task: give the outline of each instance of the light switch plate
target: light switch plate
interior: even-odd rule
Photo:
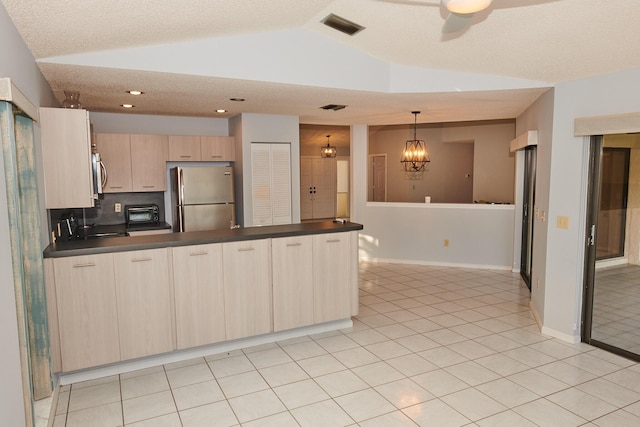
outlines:
[[[115,203],[114,208],[115,206],[115,212],[117,213],[121,212],[122,208],[121,203]]]
[[[564,229],[568,229],[569,227],[569,217],[567,216],[558,216],[557,219],[557,228]]]

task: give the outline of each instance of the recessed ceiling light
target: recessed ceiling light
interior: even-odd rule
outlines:
[[[122,107],[128,109],[132,108],[135,106],[131,104],[121,104]]]
[[[219,113],[224,113],[228,110],[222,109],[217,109],[216,112]]]
[[[244,98],[230,98],[231,101],[242,102],[246,101],[245,100]]]
[[[134,95],[140,95],[144,94],[144,92],[137,90],[131,90],[127,91],[129,94]]]

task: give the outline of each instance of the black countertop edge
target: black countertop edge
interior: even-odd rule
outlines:
[[[363,230],[363,225],[351,222],[337,223],[330,221],[310,222],[294,224],[258,227],[252,227],[233,229],[171,233],[141,236],[117,237],[52,243],[46,247],[43,253],[44,258],[51,258],[131,251],[171,247],[240,241],[330,233]]]
[[[156,230],[171,229],[172,227],[171,225],[165,222],[163,222],[156,224],[136,224],[128,226],[124,225],[127,232],[134,231],[143,231]]]

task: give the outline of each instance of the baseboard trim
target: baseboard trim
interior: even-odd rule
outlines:
[[[455,263],[433,261],[413,260],[379,258],[369,258],[360,256],[360,261],[375,263],[404,264],[448,267],[477,269],[496,270],[509,271],[512,269],[512,265],[495,265],[477,264]]]
[[[572,344],[576,344],[582,341],[580,336],[576,336],[563,333],[547,327],[543,326],[541,330],[542,335],[543,334]]]
[[[228,352],[245,348],[287,340],[304,336],[318,334],[331,331],[353,327],[353,320],[349,318],[335,321],[251,337],[208,345],[200,347],[176,351],[129,361],[122,362],[75,372],[58,374],[57,378],[59,385],[63,385],[101,378],[105,377],[176,362]]]
[[[543,326],[542,321],[537,310],[536,306],[534,305],[532,300],[530,300],[529,303],[529,307],[532,314],[537,325],[539,330],[542,331]]]

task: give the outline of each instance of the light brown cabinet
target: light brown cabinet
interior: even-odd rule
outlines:
[[[95,136],[96,148],[99,153],[107,171],[107,176],[106,183],[103,189],[104,193],[125,192],[132,192],[132,167],[130,138],[129,134],[120,134],[98,133]]]
[[[180,135],[172,135],[168,137],[169,139],[169,161],[235,161],[235,138],[226,136],[202,136]]]
[[[272,332],[271,271],[270,239],[257,240],[223,243],[223,257],[226,339],[228,340],[252,336]]]
[[[167,137],[163,135],[137,134],[105,134],[99,133],[95,136],[97,149],[100,153],[107,171],[107,180],[104,192],[110,193],[119,192],[141,192],[166,191],[167,187],[166,180],[166,162],[168,158],[168,146]]]
[[[226,136],[201,136],[201,161],[235,161],[235,138]]]
[[[164,135],[130,134],[131,148],[132,180],[132,192],[158,192],[167,190],[166,165],[168,158],[168,137]]]
[[[113,254],[94,255],[60,258],[55,259],[53,264],[55,281],[55,296],[57,303],[58,324],[62,370],[67,372],[94,366],[120,361],[120,352]]]
[[[314,292],[313,269],[313,242],[311,236],[295,236],[297,237],[273,238],[272,241],[273,305],[274,331],[284,330],[314,324]]]
[[[355,286],[353,272],[354,264],[351,249],[353,236],[349,233],[331,233],[309,236],[301,236],[272,239],[273,293],[274,331],[283,330],[347,318],[354,314],[352,300],[358,296],[353,292],[355,287],[357,293],[357,275]]]
[[[347,318],[352,315],[352,278],[351,233],[329,233],[313,235],[313,270],[314,292],[314,323],[318,323]]]
[[[222,244],[201,245],[178,247],[172,248],[173,264],[173,277],[175,292],[176,328],[177,348],[181,349],[213,343],[225,340],[225,313],[223,283]]]
[[[118,314],[117,318],[120,340],[120,351],[122,360],[130,359],[173,350],[173,332],[172,303],[168,248],[114,253],[114,264]]]
[[[201,147],[200,136],[180,135],[168,135],[169,155],[168,157],[169,161],[201,161]]]
[[[40,120],[44,175],[45,179],[45,197],[47,209],[94,207],[93,181],[91,159],[91,144],[89,120],[89,113],[85,110],[54,108],[42,108],[40,110]]]
[[[51,333],[52,365],[56,372],[66,372],[183,349],[348,318],[358,312],[358,232],[342,232],[160,248],[154,249],[45,259],[46,286]]]

